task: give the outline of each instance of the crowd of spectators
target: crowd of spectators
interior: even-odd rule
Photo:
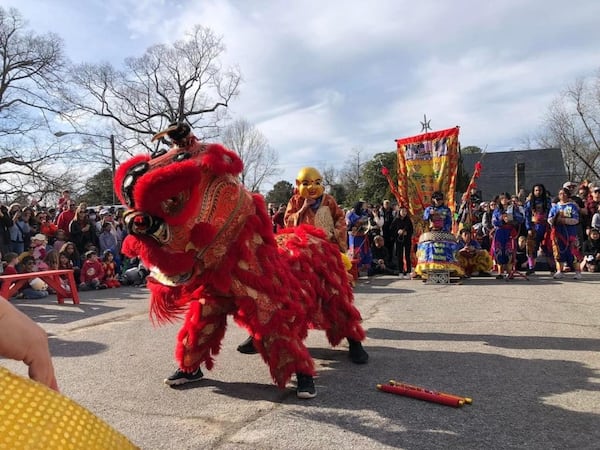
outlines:
[[[5,274],[9,274],[61,269],[73,269],[79,290],[114,288],[124,284],[144,285],[145,277],[148,272],[137,258],[131,260],[123,257],[120,251],[122,242],[127,232],[123,219],[124,208],[112,206],[102,206],[90,207],[84,202],[77,203],[71,196],[69,191],[63,191],[56,207],[41,206],[37,202],[27,205],[13,203],[8,206],[0,204],[0,250],[2,258],[0,269]],[[40,298],[49,295],[49,288],[40,280],[34,280],[22,288],[18,295],[27,298]],[[64,288],[69,288],[65,278]]]
[[[511,270],[522,270],[527,275],[535,274],[536,268],[544,267],[556,278],[562,278],[564,271],[573,271],[578,279],[582,271],[595,272],[600,271],[600,186],[585,182],[579,183],[567,181],[555,196],[546,191],[543,185],[535,184],[528,193],[523,190],[517,195],[502,193],[484,202],[475,187],[456,205],[452,231],[457,237],[457,259],[467,276],[490,276],[492,270],[473,270],[473,261],[476,257],[481,263],[480,268],[490,264],[490,269],[497,271],[497,278],[505,278]],[[414,223],[405,205],[392,204],[388,199],[377,205],[361,200],[345,212],[349,246],[356,254],[351,255],[368,275],[383,274],[394,274],[406,279],[415,278],[414,266],[416,246],[414,240]],[[274,231],[280,230],[280,220],[285,210],[285,204],[276,209],[271,203],[269,208],[274,224]],[[542,257],[543,263],[538,265],[538,257]]]

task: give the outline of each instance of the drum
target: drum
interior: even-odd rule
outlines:
[[[428,273],[434,271],[448,271],[451,275],[458,276],[464,276],[464,271],[458,264],[456,260],[456,255],[458,246],[457,240],[453,234],[439,231],[430,231],[422,234],[419,239],[417,247],[417,265],[414,272],[423,277],[427,278]]]

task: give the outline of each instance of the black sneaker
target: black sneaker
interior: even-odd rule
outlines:
[[[182,371],[181,369],[177,369],[172,375],[165,379],[164,378],[164,383],[170,386],[180,385],[201,380],[203,378],[203,374],[200,368],[195,371],[190,373]]]
[[[310,399],[316,397],[316,391],[314,383],[314,380],[312,376],[299,373],[296,374],[297,380],[297,397],[301,399]]]
[[[258,353],[255,347],[254,348],[253,337],[249,336],[244,342],[237,347],[237,351],[244,354],[254,354]]]
[[[526,275],[530,275],[535,274],[535,270],[533,269],[527,269],[525,273]]]
[[[352,340],[354,339],[347,338],[349,345],[349,357],[353,363],[358,364],[364,364],[368,362],[369,356],[367,352],[364,349],[360,341]]]

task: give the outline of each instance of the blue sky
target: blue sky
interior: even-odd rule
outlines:
[[[3,7],[16,7],[34,30],[41,32],[52,31],[64,38],[67,55],[74,62],[110,61],[118,67],[127,56],[140,56],[150,45],[178,40],[195,24],[206,25],[224,38],[227,63],[240,66],[243,77],[241,93],[229,109],[233,118],[245,118],[262,132],[279,155],[281,174],[271,181],[286,179],[292,183],[299,168],[309,165],[341,168],[352,152],[359,149],[365,158],[375,153],[395,150],[394,139],[419,134],[424,113],[434,130],[460,125],[462,146],[474,145],[494,151],[524,148],[524,142],[537,133],[550,103],[576,78],[595,76],[600,68],[600,2],[592,0],[569,2],[551,0],[445,1],[373,0],[369,1],[305,0],[292,1],[196,0],[179,1],[157,0],[3,0]]]

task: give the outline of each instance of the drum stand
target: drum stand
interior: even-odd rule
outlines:
[[[427,278],[424,280],[426,284],[450,284],[451,280],[450,271],[444,270],[433,270],[427,272]]]

